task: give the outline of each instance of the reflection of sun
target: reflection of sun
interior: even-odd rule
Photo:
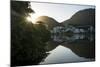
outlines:
[[[27,21],[31,22],[35,24],[36,23],[36,19],[40,16],[38,14],[34,13],[35,14],[32,13],[28,15],[31,15],[26,18],[27,20]]]

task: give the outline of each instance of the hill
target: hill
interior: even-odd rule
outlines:
[[[94,27],[95,23],[95,9],[90,8],[88,9],[81,10],[74,14],[70,19],[66,20],[63,22],[61,23],[66,26],[66,25],[70,24],[71,25],[93,25]]]
[[[41,16],[36,19],[37,21],[35,22],[43,22],[46,26],[47,24],[47,26],[49,30],[58,25],[60,24],[54,19],[50,17],[46,16]]]

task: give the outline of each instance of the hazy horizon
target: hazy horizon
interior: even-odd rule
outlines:
[[[87,9],[90,8],[95,8],[95,6],[89,5],[79,5],[65,4],[61,4],[47,3],[33,2],[31,2],[31,8],[36,12],[33,14],[33,18],[35,18],[35,19],[40,16],[48,16],[54,18],[56,21],[61,22],[66,21],[64,20],[70,19],[72,15],[73,15],[77,12],[81,10]]]

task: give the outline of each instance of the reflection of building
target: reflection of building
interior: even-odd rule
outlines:
[[[59,34],[61,35],[57,34],[52,34],[51,37],[52,41],[60,43],[65,42],[72,42],[78,40],[86,40],[93,41],[94,39],[94,35],[92,34],[88,34],[90,35],[86,34],[88,35],[84,34],[74,34],[69,36],[67,35],[63,35]]]

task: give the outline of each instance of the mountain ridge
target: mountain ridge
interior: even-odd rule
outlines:
[[[40,21],[48,25],[49,29],[53,29],[53,27],[58,26],[62,25],[61,26],[73,25],[77,26],[90,25],[94,26],[95,24],[95,9],[91,8],[89,8],[87,9],[80,10],[73,15],[72,16],[71,18],[64,21],[60,23],[53,18],[51,17],[45,16],[41,16],[36,19],[38,23],[38,21]]]
[[[69,19],[62,22],[63,25],[68,25],[66,24],[73,25],[95,25],[95,9],[91,8],[86,9],[82,10],[81,10],[77,12]]]

